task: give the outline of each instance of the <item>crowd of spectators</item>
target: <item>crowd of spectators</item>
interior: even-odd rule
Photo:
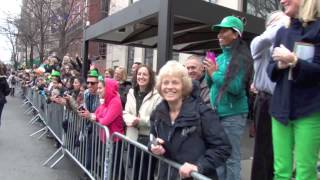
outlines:
[[[192,172],[197,171],[214,179],[225,180],[240,180],[241,161],[240,148],[240,139],[245,129],[250,112],[249,93],[251,81],[251,91],[258,96],[255,106],[260,107],[252,118],[256,119],[258,137],[256,141],[252,179],[291,179],[293,172],[293,151],[295,151],[297,166],[297,179],[316,180],[316,166],[320,145],[319,138],[319,85],[318,81],[319,67],[319,47],[315,51],[316,55],[311,55],[311,61],[307,62],[297,54],[293,53],[293,44],[300,39],[319,45],[319,20],[315,20],[312,15],[299,13],[300,4],[292,3],[288,5],[282,0],[281,3],[285,5],[285,14],[274,14],[268,19],[266,32],[252,42],[251,48],[242,40],[245,25],[240,19],[234,16],[225,17],[219,24],[213,26],[212,30],[218,33],[219,42],[223,52],[216,58],[193,55],[187,58],[184,65],[171,60],[161,68],[157,78],[153,69],[140,63],[134,63],[131,69],[132,77],[128,78],[126,67],[107,68],[103,73],[91,66],[86,80],[79,78],[82,65],[81,58],[73,58],[67,55],[61,60],[56,57],[48,57],[39,68],[12,73],[9,79],[11,83],[17,78],[23,88],[31,88],[47,98],[47,103],[57,103],[75,111],[82,117],[88,120],[88,127],[92,120],[108,127],[111,133],[118,132],[147,146],[151,153],[169,158],[182,164],[181,168],[168,179],[175,179],[179,175],[183,178],[190,178]],[[138,157],[135,163],[130,155],[129,164],[137,166],[140,160],[145,163],[135,170],[136,174],[149,166],[154,168],[155,160]],[[164,179],[167,175],[166,167],[162,167],[159,177]],[[308,135],[308,152],[303,146],[302,139]],[[303,158],[305,151],[311,156],[307,160]],[[299,35],[295,36],[289,33],[299,31]],[[297,131],[296,127],[303,128],[303,133]],[[142,171],[142,180],[148,175]],[[301,31],[305,27],[311,27],[305,31]],[[114,144],[121,139],[113,139]],[[14,96],[14,83],[11,87]],[[296,98],[302,95],[307,99]],[[299,142],[295,142],[294,138],[299,138]],[[295,94],[294,99],[289,93]],[[284,134],[286,139],[280,139]],[[89,161],[85,166],[90,167]],[[293,103],[294,108],[288,105]],[[138,179],[135,175],[132,179]],[[261,107],[265,107],[264,112]]]

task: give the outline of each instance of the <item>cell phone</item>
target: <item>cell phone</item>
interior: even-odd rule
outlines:
[[[213,61],[212,62],[216,64],[216,56],[214,52],[212,51],[207,51],[206,54],[206,59]]]
[[[78,107],[78,110],[81,111],[85,110],[84,106],[82,105]]]
[[[63,93],[63,97],[67,97],[70,96],[70,93],[67,91]]]
[[[153,144],[155,146],[159,145],[159,144],[156,138],[153,134],[150,134],[150,140],[151,144]]]

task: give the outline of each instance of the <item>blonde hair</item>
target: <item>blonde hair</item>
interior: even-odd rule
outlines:
[[[159,72],[158,77],[156,84],[156,88],[157,90],[160,94],[162,97],[161,87],[163,79],[168,76],[173,76],[178,78],[181,79],[183,88],[183,92],[182,93],[184,97],[186,97],[191,94],[192,88],[192,81],[188,74],[188,72],[186,68],[181,64],[175,60],[170,60],[161,68]]]
[[[314,21],[318,18],[320,17],[320,1],[318,0],[301,0],[301,4],[300,4],[298,17],[304,24],[305,25],[309,22]]]
[[[127,72],[126,68],[122,66],[118,66],[115,70],[115,72],[118,68],[118,70],[122,70],[121,71],[122,76],[121,81],[126,81],[127,79]]]

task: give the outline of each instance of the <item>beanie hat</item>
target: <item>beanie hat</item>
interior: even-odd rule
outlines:
[[[61,75],[59,71],[52,70],[51,76],[56,77],[60,77],[60,75]]]
[[[95,70],[90,70],[88,74],[88,77],[94,77],[98,78],[99,76],[99,75],[98,71],[94,69]]]

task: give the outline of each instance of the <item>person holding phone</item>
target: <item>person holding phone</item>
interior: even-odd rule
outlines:
[[[171,174],[168,174],[168,167],[164,164],[160,163],[159,179],[165,179],[169,178],[171,180],[179,178],[186,179],[191,179],[191,172],[198,172],[213,179],[217,179],[216,169],[223,164],[229,156],[231,151],[231,147],[224,130],[219,121],[218,117],[211,108],[199,101],[199,92],[195,92],[200,88],[193,87],[192,81],[188,74],[187,69],[178,62],[173,60],[167,62],[160,70],[156,87],[163,99],[153,112],[150,118],[151,125],[149,150],[153,153],[167,158],[182,164],[178,172],[173,169],[170,169]]]
[[[320,68],[320,0],[281,0],[280,2],[284,9],[284,13],[290,17],[290,23],[285,27],[280,28],[276,35],[272,59],[269,63],[267,70],[270,79],[276,84],[271,103],[272,129],[272,136],[274,155],[274,168],[275,172],[274,177],[275,180],[291,180],[293,167],[295,163],[296,169],[296,180],[317,180],[317,172],[316,168],[320,146]],[[303,49],[302,53],[295,51],[301,48]]]
[[[94,69],[95,70],[90,70],[87,77],[87,84],[88,88],[84,93],[83,104],[83,108],[78,109],[78,113],[81,117],[89,120],[91,113],[94,113],[100,105],[100,98],[98,92],[97,94],[98,88],[98,79],[99,75],[98,71]],[[85,167],[88,169],[92,168],[91,167],[91,161],[92,141],[92,125],[90,121],[86,122],[84,131],[86,131],[87,139],[86,151],[86,155],[87,157]]]
[[[204,63],[207,73],[206,79],[210,90],[210,97],[211,105],[216,111],[232,145],[232,153],[226,164],[217,169],[220,180],[240,180],[240,163],[241,159],[240,152],[240,140],[246,126],[247,115],[249,110],[248,103],[247,91],[252,74],[253,62],[249,49],[245,42],[241,39],[244,28],[243,22],[238,18],[234,16],[227,16],[219,24],[212,26],[212,30],[219,33],[218,34],[219,43],[222,49],[222,53],[216,58],[216,62],[208,59],[204,61]]]
[[[188,71],[188,75],[192,78],[192,80],[198,81],[200,84],[200,96],[204,103],[209,107],[211,107],[210,103],[209,90],[205,77],[205,71],[203,63],[203,57],[198,56],[194,55],[192,55],[188,57],[185,63],[185,67],[186,67]]]

